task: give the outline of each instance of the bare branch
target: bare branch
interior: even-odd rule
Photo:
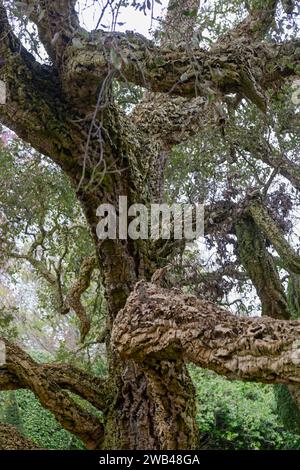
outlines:
[[[55,64],[59,65],[61,59],[65,48],[80,29],[79,20],[75,8],[76,0],[25,0],[25,3],[28,7],[29,18],[35,23],[38,29],[39,37],[43,44],[49,56]]]

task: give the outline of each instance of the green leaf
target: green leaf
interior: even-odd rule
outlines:
[[[84,47],[80,39],[75,37],[75,38],[72,39],[72,42],[73,46],[79,49],[82,49]]]

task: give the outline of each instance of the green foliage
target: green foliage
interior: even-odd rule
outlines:
[[[288,388],[285,384],[277,384],[273,386],[277,404],[277,413],[288,431],[300,434],[300,411],[291,394]],[[300,292],[299,288],[300,284],[300,276],[290,272],[289,276],[287,290],[287,296],[289,311],[292,319],[299,319],[300,311]]]
[[[212,372],[191,367],[190,371],[197,390],[197,399],[198,405],[197,422],[200,430],[199,447],[209,449],[239,450],[244,449],[255,450],[300,449],[300,436],[286,431],[276,412],[276,402],[272,386],[257,384],[230,381]]]
[[[20,432],[23,432],[23,427],[18,404],[15,392],[9,392],[1,399],[4,400],[3,415],[3,416],[1,420],[5,421],[5,423],[15,426]]]

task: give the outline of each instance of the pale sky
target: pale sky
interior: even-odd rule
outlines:
[[[151,22],[151,13],[149,10],[145,16],[145,14],[136,10],[132,7],[123,7],[119,13],[117,21],[125,24],[116,26],[117,31],[127,31],[125,30],[135,31],[146,36],[150,36]],[[80,0],[79,2],[80,14],[83,27],[89,30],[94,29],[101,14],[101,5],[105,4],[105,1],[99,1],[98,7],[93,4],[93,0]],[[162,16],[168,3],[168,0],[161,0],[161,5],[155,2],[153,16],[157,18]],[[112,18],[111,12],[108,8],[100,24],[107,26],[107,30],[111,30]],[[154,19],[152,26],[155,29],[158,23]]]

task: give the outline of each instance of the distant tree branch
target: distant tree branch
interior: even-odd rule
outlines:
[[[67,313],[69,309],[73,310],[77,316],[80,322],[81,342],[83,342],[90,329],[90,321],[87,314],[86,310],[82,303],[81,298],[82,294],[89,288],[91,281],[91,277],[93,272],[97,265],[97,261],[95,256],[91,256],[84,259],[81,265],[80,270],[78,277],[72,286],[69,290],[64,302],[65,313]]]
[[[247,135],[245,140],[242,138],[238,144],[243,147],[246,151],[250,153],[252,157],[265,163],[269,166],[277,170],[279,174],[286,178],[296,189],[300,190],[300,166],[285,155],[282,151],[277,149],[268,142],[261,136],[249,134],[249,139],[247,142]],[[256,140],[258,136],[260,140]]]
[[[220,115],[219,119],[225,118],[220,113],[224,96],[207,79],[207,88],[211,87],[214,95],[213,106],[209,96],[197,89],[197,80],[195,80],[195,93],[201,95],[195,98],[180,96],[181,97],[169,96],[168,94],[146,95],[133,112],[133,120],[139,128],[146,130],[151,126],[151,132],[161,144],[164,150],[169,150],[172,146],[185,141],[209,124],[213,125],[218,120],[216,116]],[[170,42],[174,44],[183,43],[192,63],[197,61],[194,50],[193,37],[195,24],[197,20],[197,14],[186,16],[182,13],[190,11],[194,12],[198,11],[200,2],[194,1],[178,2],[174,0],[169,3],[169,9],[164,24],[164,36],[161,42],[161,46],[167,46]],[[246,35],[256,40],[265,36],[274,18],[278,0],[270,0],[261,2],[255,2],[250,15],[234,29],[220,38],[213,46],[211,54],[223,44],[228,50],[233,37],[240,41]],[[243,77],[241,83],[247,81],[250,86],[248,91],[244,90],[245,96],[263,108],[265,107],[264,99],[262,90],[255,90],[255,80],[251,83],[251,79],[242,73]],[[240,84],[240,92],[245,85]],[[224,50],[224,56],[228,51]],[[148,121],[151,114],[151,122]]]
[[[0,252],[4,253],[8,258],[22,260],[29,262],[34,269],[37,276],[42,277],[50,286],[54,296],[54,308],[60,313],[64,315],[73,310],[77,317],[80,323],[81,342],[83,342],[90,329],[90,322],[85,308],[81,300],[81,296],[90,286],[92,274],[97,265],[97,261],[95,256],[86,257],[82,262],[78,277],[68,291],[65,297],[62,290],[62,263],[65,253],[63,253],[59,259],[58,266],[54,269],[48,267],[46,261],[38,259],[36,255],[37,248],[42,246],[46,238],[52,236],[57,229],[56,225],[52,229],[47,231],[42,224],[40,230],[35,239],[25,253],[20,253],[13,251],[8,247],[5,247],[5,240],[0,240],[2,242]],[[64,251],[68,248],[66,246]]]
[[[238,251],[241,262],[257,292],[257,294],[261,302],[262,310],[262,315],[266,315],[278,319],[284,319],[288,320],[290,316],[288,309],[287,299],[278,273],[277,268],[272,256],[268,251],[266,245],[266,238],[254,221],[253,218],[249,217],[242,217],[235,225],[238,244]]]

